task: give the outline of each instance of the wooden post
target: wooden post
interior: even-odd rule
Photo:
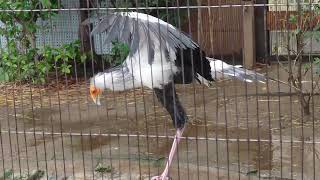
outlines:
[[[89,18],[88,11],[86,10],[81,10],[80,13],[80,21],[79,34],[79,38],[81,42],[81,51],[84,52],[89,51],[91,49],[90,44],[90,33],[89,28],[90,27],[81,25],[82,22],[88,18]],[[81,0],[80,1],[80,8],[89,8],[88,6],[87,1]]]
[[[254,8],[255,28],[255,41],[256,57],[257,61],[265,62],[267,56],[269,56],[268,52],[268,42],[269,44],[268,38],[268,34],[266,22],[267,7],[265,6],[259,6],[261,7],[256,7]],[[262,5],[263,4],[268,4],[268,0],[255,0],[255,3],[258,4]]]
[[[254,28],[255,30],[254,21],[255,21],[254,16],[254,7],[249,6],[245,6],[243,9],[243,43],[244,41],[243,48],[243,66],[246,68],[250,69],[255,65],[256,59],[255,40],[255,33]],[[242,4],[248,5],[252,5],[255,3],[251,0],[247,0]]]

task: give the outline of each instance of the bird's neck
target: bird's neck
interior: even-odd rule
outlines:
[[[116,71],[112,71],[114,72],[108,72],[98,75],[97,74],[94,78],[95,82],[95,86],[101,89],[107,89],[117,91],[123,91],[131,89],[140,87],[142,85],[138,82],[135,82],[134,78],[133,77],[130,73],[124,73]]]
[[[112,83],[112,78],[111,73],[104,73],[102,74],[101,74],[94,76],[93,80],[94,82],[94,86],[96,87],[104,90],[105,89],[111,89]]]

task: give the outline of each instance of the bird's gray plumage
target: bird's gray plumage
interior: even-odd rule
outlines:
[[[93,27],[91,34],[92,35],[98,34],[106,31],[106,37],[104,40],[104,45],[108,45],[112,43],[112,41],[116,40],[127,43],[130,48],[130,56],[133,56],[138,50],[140,44],[145,44],[147,41],[149,54],[148,63],[152,64],[154,60],[155,43],[161,43],[161,51],[165,52],[172,51],[176,51],[176,48],[184,48],[182,49],[191,48],[195,48],[199,46],[189,37],[179,30],[173,26],[159,19],[152,16],[140,13],[134,12],[115,12],[104,16],[102,16],[99,18],[90,18],[86,20],[83,24],[88,24],[93,23],[98,21],[97,25]]]

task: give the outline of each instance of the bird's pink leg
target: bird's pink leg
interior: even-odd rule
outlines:
[[[182,133],[183,135],[184,128],[180,129],[177,129],[176,134],[174,138],[174,139],[168,159],[166,163],[166,166],[163,172],[160,176],[155,176],[150,179],[152,180],[167,180],[169,179],[168,175],[169,173],[169,169],[172,162],[177,149],[177,147],[181,139]]]

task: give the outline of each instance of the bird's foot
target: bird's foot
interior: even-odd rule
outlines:
[[[169,180],[170,178],[166,176],[161,176],[163,175],[159,176],[155,176],[150,179],[152,180]]]
[[[181,139],[182,134],[184,130],[184,128],[181,129],[177,129],[173,144],[171,150],[169,154],[168,161],[166,162],[166,166],[163,172],[160,176],[155,176],[150,179],[153,180],[167,180],[172,179],[168,177],[169,172],[169,168],[172,162],[174,155],[176,152],[177,147]]]

